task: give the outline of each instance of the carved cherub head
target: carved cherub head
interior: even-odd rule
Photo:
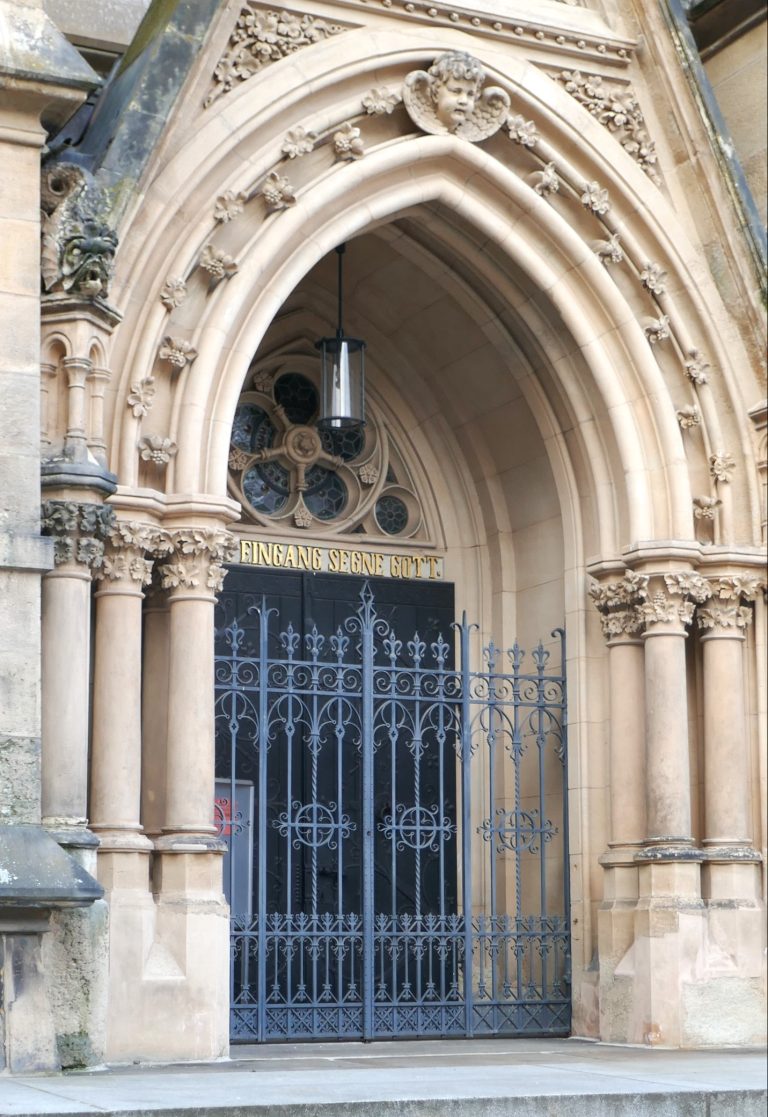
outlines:
[[[472,142],[488,138],[496,132],[506,118],[510,103],[508,94],[498,86],[484,89],[485,73],[479,61],[467,53],[455,51],[440,55],[427,71],[419,70],[408,73],[403,90],[403,98],[406,109],[412,120],[424,131],[437,135],[454,134]]]
[[[485,76],[483,69],[477,61],[465,52],[450,52],[439,57],[427,72],[429,81],[429,92],[435,107],[435,116],[450,132],[456,131],[473,113]]]

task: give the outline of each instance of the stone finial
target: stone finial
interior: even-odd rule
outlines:
[[[505,90],[495,86],[484,89],[485,73],[480,63],[466,52],[454,51],[438,56],[428,71],[418,70],[407,74],[402,94],[406,110],[411,119],[422,131],[437,135],[452,134],[472,142],[479,142],[495,134],[506,120],[511,100]]]

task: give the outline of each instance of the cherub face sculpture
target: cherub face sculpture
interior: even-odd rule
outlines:
[[[407,76],[403,92],[403,100],[411,119],[424,131],[434,134],[452,133],[474,142],[492,135],[501,125],[506,117],[509,106],[509,99],[506,93],[498,87],[482,90],[485,75],[480,63],[470,55],[463,52],[450,52],[438,57],[428,71],[414,71]]]

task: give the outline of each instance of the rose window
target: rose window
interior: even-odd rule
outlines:
[[[266,526],[312,529],[313,533],[342,531],[422,540],[425,534],[421,507],[406,466],[373,408],[363,429],[319,432],[315,426],[319,403],[318,386],[311,375],[293,371],[264,372],[258,369],[241,395],[233,422],[229,460],[229,491],[242,505],[244,519]]]

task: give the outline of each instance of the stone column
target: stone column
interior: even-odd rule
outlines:
[[[95,596],[96,604],[91,781],[91,817],[93,828],[99,835],[102,850],[148,850],[151,844],[143,835],[140,821],[141,767],[142,613],[143,588],[151,579],[152,562],[145,557],[158,532],[146,524],[117,522],[108,538],[104,560],[97,574],[100,586]]]
[[[639,866],[638,897],[631,954],[632,1014],[627,1040],[646,1044],[678,1046],[686,1043],[691,1028],[685,990],[691,966],[704,936],[704,907],[701,897],[701,851],[695,847],[692,820],[686,650],[687,629],[693,618],[695,603],[705,599],[708,591],[704,578],[692,573],[648,574],[640,611],[645,623],[644,642],[645,677],[647,845],[634,856]]]
[[[142,716],[142,799],[141,816],[145,832],[154,839],[160,837],[165,819],[166,761],[166,745],[168,710],[169,662],[169,612],[167,595],[160,585],[156,565],[152,585],[147,589],[144,610],[144,638]]]
[[[644,622],[638,608],[645,580],[629,573],[622,580],[591,586],[590,594],[599,612],[608,649],[608,670],[610,694],[609,751],[610,824],[608,850],[599,859],[604,871],[603,898],[598,911],[598,928],[600,1007],[600,1035],[603,1039],[621,1041],[627,1032],[627,998],[621,982],[616,976],[616,968],[631,948],[634,932],[634,919],[638,896],[638,868],[634,855],[643,846],[646,834],[645,785],[645,705],[643,643],[640,634]]]
[[[686,652],[687,625],[692,621],[696,601],[705,600],[708,591],[704,579],[696,574],[673,574],[650,576],[640,612],[645,622],[644,643],[646,709],[647,815],[647,837],[649,844],[662,847],[693,847],[691,807]]]
[[[214,773],[214,606],[224,575],[222,564],[232,553],[232,537],[223,532],[207,529],[192,529],[172,532],[173,555],[161,568],[161,583],[169,593],[169,661],[165,819],[159,848],[168,850],[217,848],[216,829],[213,823]]]
[[[67,844],[79,844],[86,837],[87,813],[90,669],[90,606],[92,570],[100,568],[103,560],[104,538],[115,516],[112,509],[106,505],[51,500],[43,504],[43,531],[54,538],[55,568],[43,578],[42,602],[42,812],[44,824]]]
[[[758,593],[758,579],[750,576],[729,576],[710,579],[711,596],[705,605],[698,608],[697,619],[703,651],[704,745],[704,797],[705,815],[703,844],[707,854],[706,893],[712,899],[756,898],[758,856],[752,845],[749,803],[749,740],[745,702],[745,629],[752,619],[752,610],[745,604]]]

